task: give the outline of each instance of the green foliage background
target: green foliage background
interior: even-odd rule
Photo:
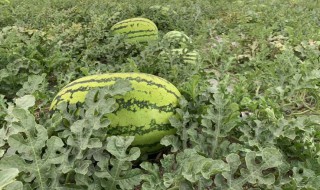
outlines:
[[[320,51],[320,1],[295,0],[199,1],[183,0],[171,1],[123,0],[119,1],[99,0],[43,0],[0,0],[0,189],[153,189],[233,189],[301,189],[305,190],[320,189],[320,121],[319,117]],[[131,88],[126,81],[120,81],[112,88],[101,89],[90,93],[81,111],[74,106],[60,105],[59,111],[50,114],[48,109],[54,96],[63,86],[82,76],[113,72],[143,72],[163,77],[177,86],[183,95],[176,113],[180,116],[169,121],[177,130],[177,135],[164,137],[160,142],[168,148],[155,155],[142,155],[137,147],[130,147],[133,137],[107,137],[109,121],[103,116],[115,110],[117,106],[112,95],[125,93]],[[122,42],[123,36],[112,36],[109,32],[112,25],[122,20],[134,17],[145,17],[155,22],[159,29],[159,41],[146,44],[130,44]],[[194,42],[187,48],[199,50],[202,58],[196,65],[183,64],[180,57],[171,57],[169,62],[165,62],[158,54],[163,50],[169,49],[169,45],[161,41],[162,36],[170,30],[184,31]],[[159,9],[149,9],[153,5],[163,6]]]

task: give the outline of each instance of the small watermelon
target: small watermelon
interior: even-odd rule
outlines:
[[[191,44],[192,42],[190,38],[183,32],[179,31],[171,31],[167,33],[163,36],[162,42],[163,41],[164,43],[168,43],[174,48],[184,48],[188,46],[188,44]]]
[[[130,18],[132,19],[127,19],[117,23],[111,27],[111,31],[114,35],[118,34],[125,35],[125,41],[129,43],[144,42],[154,41],[158,39],[158,29],[154,22],[148,19],[144,18]]]
[[[194,50],[191,51],[185,48],[181,48],[177,49],[172,49],[168,51],[162,51],[160,54],[160,55],[166,62],[170,60],[168,59],[171,57],[177,57],[181,56],[183,61],[183,63],[190,64],[196,64],[200,59],[200,55],[198,51]]]

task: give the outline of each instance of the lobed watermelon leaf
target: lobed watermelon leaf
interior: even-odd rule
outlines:
[[[12,189],[13,186],[17,187],[18,189],[22,189],[22,183],[15,180],[15,179],[18,175],[19,174],[19,170],[16,168],[7,168],[9,169],[0,170],[0,189],[4,189],[2,188],[6,187],[6,189]]]
[[[7,142],[10,147],[0,161],[0,168],[2,169],[17,168],[21,174],[20,180],[27,182],[35,181],[31,184],[32,188],[47,189],[55,186],[60,175],[55,164],[59,164],[62,163],[65,156],[63,147],[64,143],[57,137],[48,138],[47,132],[45,128],[35,122],[35,119],[31,113],[27,110],[19,108],[12,108],[12,118],[7,119],[9,126],[12,125],[16,128],[20,129],[6,138]]]
[[[27,110],[31,107],[35,105],[35,97],[31,95],[26,95],[22,97],[15,100],[15,102],[16,106],[21,108]]]
[[[283,156],[278,149],[274,148],[265,148],[259,152],[247,152],[245,156],[246,166],[245,168],[242,168],[240,158],[240,156],[236,154],[229,154],[226,159],[230,167],[230,171],[224,172],[220,175],[217,175],[215,179],[215,184],[220,188],[225,189],[241,189],[247,186],[258,184],[266,188],[272,188],[271,185],[275,184],[276,180],[276,174],[281,172],[281,166],[285,164],[283,160]],[[272,171],[274,170],[280,170],[278,171]]]
[[[162,180],[162,178],[160,174],[160,170],[158,165],[147,162],[144,162],[140,164],[141,168],[148,172],[147,174],[142,174],[141,176],[142,182],[143,180],[142,186],[141,186],[143,190],[154,190],[152,189],[159,190],[163,190],[167,189]]]
[[[109,160],[112,167],[111,169],[103,167],[104,171],[96,171],[95,174],[97,177],[101,178],[101,183],[102,187],[107,188],[113,190],[119,189],[118,186],[122,189],[126,189],[129,190],[134,188],[135,186],[140,184],[141,178],[140,180],[141,170],[139,169],[129,169],[132,167],[132,163],[130,161],[136,160],[140,156],[140,152],[139,148],[134,147],[129,150],[129,153],[125,153],[133,141],[135,137],[120,137],[112,136],[108,138],[108,142],[106,148],[106,150],[116,157]]]
[[[160,170],[157,166],[146,163],[142,163],[141,166],[149,173],[144,175],[143,176],[143,183],[142,187],[148,189],[154,188],[155,189],[170,189],[183,188],[192,189],[192,184],[198,184],[199,188],[203,188],[212,186],[211,177],[219,173],[225,172],[230,170],[227,164],[221,160],[215,160],[199,155],[195,150],[191,149],[186,149],[185,151],[177,154],[176,157],[173,155],[165,155],[161,162],[164,172],[162,177],[156,172]]]

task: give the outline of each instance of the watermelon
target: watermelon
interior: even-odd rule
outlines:
[[[130,18],[132,19],[127,19],[117,23],[111,27],[111,33],[114,35],[125,35],[125,41],[129,43],[144,42],[154,41],[158,39],[158,29],[154,22],[148,19],[144,18]]]
[[[67,102],[71,104],[75,104],[78,102],[84,102],[86,94],[92,89],[109,86],[113,85],[118,79],[127,79],[131,84],[132,90],[122,96],[119,95],[115,97],[119,107],[115,113],[110,113],[107,116],[111,123],[109,127],[108,135],[112,135],[135,136],[132,146],[140,147],[142,151],[148,153],[155,152],[161,149],[162,147],[159,142],[166,135],[175,134],[176,130],[169,124],[169,118],[175,115],[175,108],[177,107],[179,98],[181,95],[177,88],[173,84],[162,78],[153,75],[140,73],[112,73],[110,74],[105,74],[88,76],[75,80],[64,87],[55,97],[52,102],[50,109],[55,109],[58,104],[62,102]]]
[[[163,36],[162,42],[163,40],[163,43],[168,43],[175,48],[183,48],[189,46],[187,45],[192,43],[192,42],[190,38],[183,32],[179,31],[171,31],[167,33]]]
[[[183,63],[190,64],[196,64],[200,59],[200,55],[198,51],[194,50],[189,50],[185,48],[178,48],[176,49],[172,49],[168,51],[163,51],[158,55],[163,58],[165,62],[169,62],[169,58],[172,57],[179,57],[181,56]]]

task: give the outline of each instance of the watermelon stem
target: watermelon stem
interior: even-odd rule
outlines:
[[[187,149],[187,142],[188,138],[185,128],[183,128],[182,132],[182,136],[183,150]]]
[[[214,135],[215,133],[214,138],[214,142],[211,154],[211,158],[213,158],[214,160],[216,150],[217,148],[219,138],[220,134],[220,126],[222,122],[222,112],[221,108],[218,108],[218,117],[216,125]]]
[[[67,176],[66,177],[65,184],[68,184],[70,179],[71,172],[68,172]]]

